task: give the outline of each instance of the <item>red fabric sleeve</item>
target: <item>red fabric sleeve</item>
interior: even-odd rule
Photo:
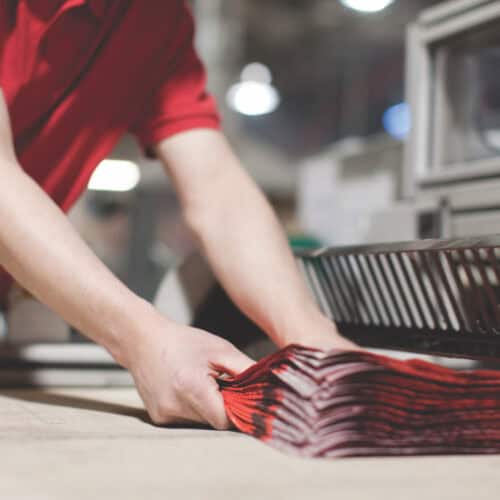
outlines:
[[[218,129],[220,125],[220,120],[215,100],[206,90],[206,75],[204,67],[193,46],[194,25],[192,15],[188,8],[182,0],[182,8],[178,11],[179,20],[176,24],[178,31],[174,37],[175,55],[167,61],[164,81],[149,99],[140,117],[129,130],[136,135],[147,155],[152,156],[152,147],[162,140],[179,132],[196,128],[207,128]],[[162,71],[160,60],[158,71]]]

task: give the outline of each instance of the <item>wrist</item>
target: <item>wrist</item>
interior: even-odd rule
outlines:
[[[163,326],[168,325],[168,321],[156,311],[152,304],[140,298],[136,298],[134,303],[125,308],[120,320],[114,324],[105,346],[116,361],[122,366],[129,370],[134,364],[142,349],[149,343],[152,332],[157,330],[159,322]]]
[[[307,344],[313,338],[324,336],[338,336],[340,335],[334,322],[323,314],[315,304],[307,303],[291,308],[283,314],[280,320],[275,322],[275,325],[270,333],[272,339],[280,348],[292,343]]]

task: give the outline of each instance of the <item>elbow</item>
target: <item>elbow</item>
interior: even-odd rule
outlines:
[[[0,159],[0,175],[15,175],[24,174],[24,171],[20,165],[15,158],[8,157],[4,159]]]

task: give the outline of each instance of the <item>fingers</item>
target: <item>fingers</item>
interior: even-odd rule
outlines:
[[[207,420],[197,412],[189,400],[186,397],[185,400],[174,405],[169,400],[156,402],[150,405],[145,404],[152,422],[157,425],[182,424],[193,424],[191,423],[207,424]]]
[[[219,430],[225,430],[231,428],[231,423],[228,418],[225,410],[223,398],[219,390],[217,383],[213,377],[207,375],[205,380],[201,383],[195,386],[193,390],[188,394],[189,401],[194,411],[213,427]]]
[[[161,424],[188,422],[207,423],[216,429],[222,430],[232,427],[226,414],[223,398],[215,378],[219,372],[235,375],[247,369],[254,361],[239,351],[230,343],[214,336],[193,330],[191,333],[197,343],[188,341],[188,346],[177,351],[168,351],[170,355],[169,359],[153,357],[157,362],[153,367],[152,377],[147,366],[143,365],[146,376],[139,370],[133,377],[154,423]]]
[[[198,386],[201,390],[192,392],[190,400],[194,410],[216,429],[221,430],[225,430],[231,428],[231,423],[227,416],[224,405],[224,400],[219,390],[219,386],[213,376],[207,374],[205,383]],[[216,358],[211,363],[216,370],[225,372],[231,375],[236,375],[244,371],[256,362],[238,350],[232,344],[227,343],[226,348],[222,350]]]

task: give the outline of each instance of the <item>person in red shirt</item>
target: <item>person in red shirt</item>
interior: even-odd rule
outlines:
[[[204,69],[193,48],[193,21],[183,0],[0,0],[0,243],[0,292],[4,297],[12,278],[95,342],[104,346],[120,364],[130,371],[151,418],[156,423],[192,421],[207,423],[220,430],[230,425],[214,378],[218,372],[238,373],[253,362],[226,341],[207,332],[173,323],[117,280],[82,241],[64,215],[85,188],[95,167],[111,150],[124,132],[134,132],[146,152],[160,158],[178,193],[184,216],[222,285],[242,311],[258,324],[279,347],[293,342],[322,347],[352,347],[313,303],[298,271],[281,228],[267,201],[242,167],[219,129],[219,120],[213,99],[206,93]]]

